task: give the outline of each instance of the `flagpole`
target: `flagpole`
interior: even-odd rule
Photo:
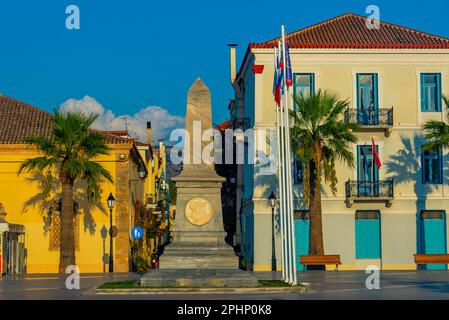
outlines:
[[[286,170],[285,145],[286,139],[285,135],[284,110],[284,106],[282,96],[282,92],[281,90],[280,107],[280,122],[281,142],[280,146],[281,158],[281,182],[283,193],[281,200],[283,204],[282,217],[283,215],[283,222],[282,237],[284,245],[284,250],[283,254],[284,256],[285,270],[283,273],[283,280],[289,283],[290,281],[290,275],[289,271],[290,267],[289,255],[288,242],[287,232],[288,228],[288,221],[287,217],[288,203],[286,200],[287,193],[286,182]],[[280,54],[282,52],[281,48],[282,48],[281,42],[278,42],[278,50]],[[286,71],[281,68],[279,70],[283,73]],[[283,76],[282,76],[280,87],[282,87]],[[282,61],[282,57],[280,55],[280,62]]]
[[[293,203],[292,182],[291,175],[292,177],[291,162],[291,152],[290,129],[288,96],[289,92],[287,83],[286,79],[288,64],[286,59],[285,40],[285,26],[282,25],[282,35],[283,57],[285,71],[283,75],[284,79],[284,85],[286,90],[285,95],[284,117],[285,119],[285,135],[286,133],[285,142],[286,153],[287,189],[287,199],[288,203],[287,207],[288,223],[289,228],[288,233],[288,239],[290,252],[290,266],[291,284],[296,285],[297,281],[296,271],[295,244],[293,218]]]
[[[281,162],[282,164],[281,155],[281,138],[280,119],[279,110],[280,106],[278,106],[276,101],[275,107],[276,109],[276,125],[277,133],[278,171],[278,193],[279,205],[280,229],[281,251],[281,259],[282,279],[285,279],[285,263],[284,240],[283,234],[284,226],[284,219],[283,215],[284,209],[283,198],[284,194],[283,185],[283,181],[281,171]],[[278,51],[276,46],[274,50],[275,74],[275,81],[277,81],[278,55]]]

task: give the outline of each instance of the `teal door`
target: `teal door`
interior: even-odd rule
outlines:
[[[357,159],[358,189],[358,197],[366,197],[370,196],[373,197],[378,196],[379,190],[379,171],[377,167],[374,163],[372,152],[372,145],[358,145]],[[376,150],[378,153],[378,148],[376,145]]]
[[[358,210],[355,217],[356,253],[356,259],[381,259],[381,233],[380,216],[380,212],[375,210]]]
[[[296,254],[296,259],[297,271],[301,271],[305,270],[305,266],[299,263],[299,259],[300,255],[309,255],[309,227],[310,225],[309,220],[309,216],[307,211],[300,211],[295,213],[295,218],[294,223],[295,221]]]
[[[419,253],[426,254],[447,254],[446,237],[446,227],[445,212],[443,211],[423,210],[420,215],[420,224],[419,233],[420,231],[419,240],[420,248]],[[447,270],[447,264],[429,264],[421,266],[422,269],[431,270]]]

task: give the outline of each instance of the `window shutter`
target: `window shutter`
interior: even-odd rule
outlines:
[[[378,88],[378,74],[373,74],[374,78],[374,107],[376,111],[379,107],[378,94],[379,89]]]
[[[421,111],[427,111],[427,106],[425,105],[424,92],[424,74],[420,74],[420,83],[421,101]]]
[[[441,112],[442,110],[442,95],[441,78],[441,74],[437,74],[436,76],[437,82],[437,97],[436,95],[437,102],[436,100],[437,106],[437,110],[435,111]]]

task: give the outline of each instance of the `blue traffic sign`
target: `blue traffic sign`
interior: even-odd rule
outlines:
[[[133,228],[131,232],[132,237],[136,240],[137,240],[141,239],[143,235],[143,231],[141,227],[140,227],[137,226]]]

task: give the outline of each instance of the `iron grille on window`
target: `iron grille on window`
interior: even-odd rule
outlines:
[[[357,210],[355,215],[355,219],[358,220],[376,220],[380,219],[380,211],[376,210]]]
[[[444,219],[444,211],[440,210],[422,210],[420,214],[420,219],[424,220],[425,219]]]
[[[294,219],[301,220],[309,220],[309,211],[307,210],[294,210]]]
[[[57,211],[52,214],[51,219],[51,223],[49,231],[49,251],[59,251],[60,249],[61,226],[61,213]],[[75,250],[79,252],[79,215],[75,213],[74,218],[74,226]]]

